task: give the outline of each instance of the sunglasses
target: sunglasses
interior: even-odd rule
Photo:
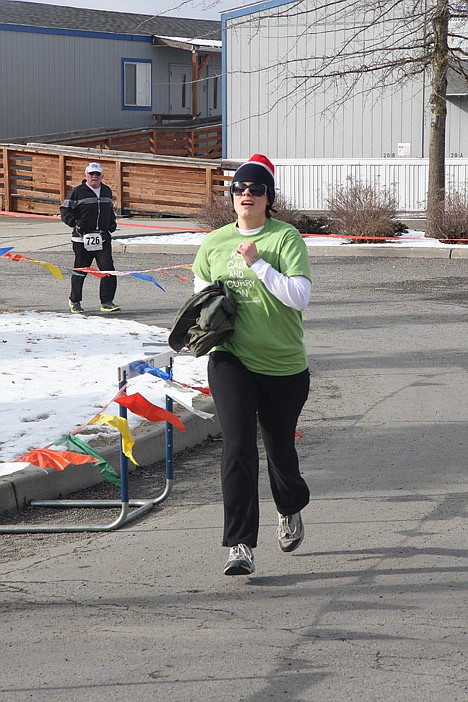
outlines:
[[[93,171],[88,173],[90,174],[88,175],[93,176],[99,176],[103,175],[99,172]]]
[[[240,181],[236,181],[231,184],[231,193],[237,196],[241,196],[248,189],[250,193],[253,197],[261,197],[267,194],[267,185],[260,183],[255,183],[248,185],[247,183]]]

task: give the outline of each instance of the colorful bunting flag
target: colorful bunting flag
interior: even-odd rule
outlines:
[[[151,282],[163,291],[165,292],[165,289],[151,276],[146,274],[133,272],[134,273],[129,273],[130,276],[140,279],[144,281]]]
[[[123,276],[128,275],[146,282],[150,282],[160,289],[165,292],[164,287],[157,282],[153,276],[147,275],[148,273],[159,272],[169,276],[176,277],[185,283],[189,278],[186,276],[179,276],[168,272],[171,270],[183,268],[191,271],[192,264],[181,264],[181,265],[165,267],[140,271],[100,271],[93,267],[85,267],[72,269],[65,267],[63,269],[71,275],[82,275],[90,274],[100,279],[104,277],[112,275],[117,276]],[[21,254],[10,253],[14,247],[5,247],[0,249],[0,256],[6,257],[15,262],[22,261],[27,261],[44,267],[58,279],[64,279],[60,269],[63,268],[48,263],[30,258]]]
[[[76,452],[66,451],[59,451],[51,449],[43,448],[41,449],[35,449],[25,454],[16,460],[16,462],[28,462],[40,468],[52,468],[58,471],[61,471],[70,464],[79,465],[94,462],[98,460],[91,456],[85,456]]]
[[[96,457],[96,466],[100,468],[100,472],[103,476],[105,480],[119,487],[121,484],[120,479],[113,467],[97,452],[88,444],[72,434],[62,437],[58,443],[60,445],[64,445],[69,449],[78,449],[79,453]]]
[[[28,259],[31,263],[43,266],[45,268],[56,278],[62,280],[63,280],[63,276],[60,270],[57,266],[41,261],[32,259]]]
[[[10,259],[11,260],[17,262],[23,260],[27,260],[25,256],[21,254],[12,254],[8,252],[4,254],[5,257]]]
[[[178,382],[178,386],[179,385],[183,387],[191,389],[197,392],[199,392],[207,396],[211,396],[211,392],[209,387],[196,386],[192,386],[187,384]]]
[[[79,267],[81,268],[76,268],[74,269],[75,271],[87,273],[96,277],[100,279],[105,277],[109,277],[110,273],[104,273],[92,267]]]
[[[116,399],[115,402],[125,407],[135,414],[149,420],[154,422],[159,421],[167,421],[178,428],[181,431],[185,432],[185,427],[177,415],[153,404],[137,392],[130,395],[123,395]]]
[[[135,442],[126,418],[105,414],[101,414],[89,421],[89,424],[103,425],[104,424],[117,428],[122,437],[122,449],[124,454],[136,465],[138,465],[137,461],[134,458],[132,452],[132,448]]]
[[[136,371],[141,374],[147,373],[155,376],[164,380],[170,380],[172,377],[172,371],[169,373],[163,371],[159,368],[157,368],[150,364],[143,361],[135,361],[130,363],[129,364],[129,368]]]
[[[194,414],[204,419],[212,419],[214,415],[195,408],[193,407],[192,402],[196,392],[188,386],[185,386],[173,381],[165,381],[165,393],[174,400]]]

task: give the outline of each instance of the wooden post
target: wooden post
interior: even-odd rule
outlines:
[[[194,49],[192,52],[192,118],[195,118],[198,114],[198,84],[199,77],[198,68],[198,54]]]
[[[206,67],[209,62],[210,58],[210,54],[205,54],[200,65],[198,73],[198,77],[200,78],[201,74],[202,74]]]
[[[59,177],[60,199],[60,205],[64,202],[67,192],[66,171],[66,156],[63,154],[59,154]]]
[[[115,198],[115,210],[117,215],[122,215],[123,205],[122,201],[123,195],[122,170],[122,162],[116,159],[115,166],[115,172],[116,186],[114,194]]]
[[[150,137],[150,153],[155,154],[157,153],[156,149],[157,141],[157,130],[153,128],[151,136]]]
[[[188,135],[187,142],[187,156],[192,158],[195,157],[195,134],[194,130],[191,130]]]
[[[213,197],[213,169],[209,167],[206,167],[206,204],[208,205],[212,203]]]
[[[4,209],[7,211],[11,211],[11,190],[10,179],[9,156],[9,149],[5,146],[3,149],[3,156],[4,178]]]

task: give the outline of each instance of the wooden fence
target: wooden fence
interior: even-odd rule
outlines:
[[[228,190],[230,180],[217,161],[137,154],[62,146],[53,146],[0,144],[0,210],[40,214],[58,214],[60,206],[72,187],[80,183],[84,177],[84,170],[88,162],[98,160],[103,166],[104,180],[113,190],[117,214],[172,215],[193,215],[209,203],[215,194]]]
[[[192,127],[182,127],[168,126],[157,128],[122,130],[98,134],[91,136],[78,136],[65,140],[55,141],[56,144],[72,145],[76,147],[94,148],[102,150],[114,150],[193,158],[220,159],[222,155],[222,129],[220,124]]]

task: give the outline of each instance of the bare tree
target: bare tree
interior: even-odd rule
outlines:
[[[427,201],[427,231],[430,236],[436,236],[437,228],[437,215],[440,211],[445,198],[445,142],[447,107],[446,105],[447,77],[449,63],[448,30],[450,14],[447,0],[438,0],[432,18],[432,51],[431,64],[432,74],[430,104],[430,136],[428,186]]]
[[[286,52],[258,68],[267,78],[275,73],[276,85],[284,84],[278,91],[277,101],[296,99],[296,105],[314,95],[328,96],[329,102],[324,109],[336,109],[353,95],[388,94],[400,90],[403,84],[420,78],[424,85],[430,80],[428,107],[430,120],[429,171],[427,200],[428,234],[435,235],[434,218],[445,198],[445,150],[447,77],[450,70],[468,83],[467,23],[458,30],[450,26],[453,16],[468,17],[468,3],[464,0],[334,0],[326,1],[300,0],[264,12],[270,17],[274,15],[276,28],[290,24],[301,28]],[[265,15],[260,12],[248,18],[249,25],[256,24],[256,32],[264,31]],[[237,27],[248,20],[240,18]],[[246,65],[245,73],[252,70]]]

